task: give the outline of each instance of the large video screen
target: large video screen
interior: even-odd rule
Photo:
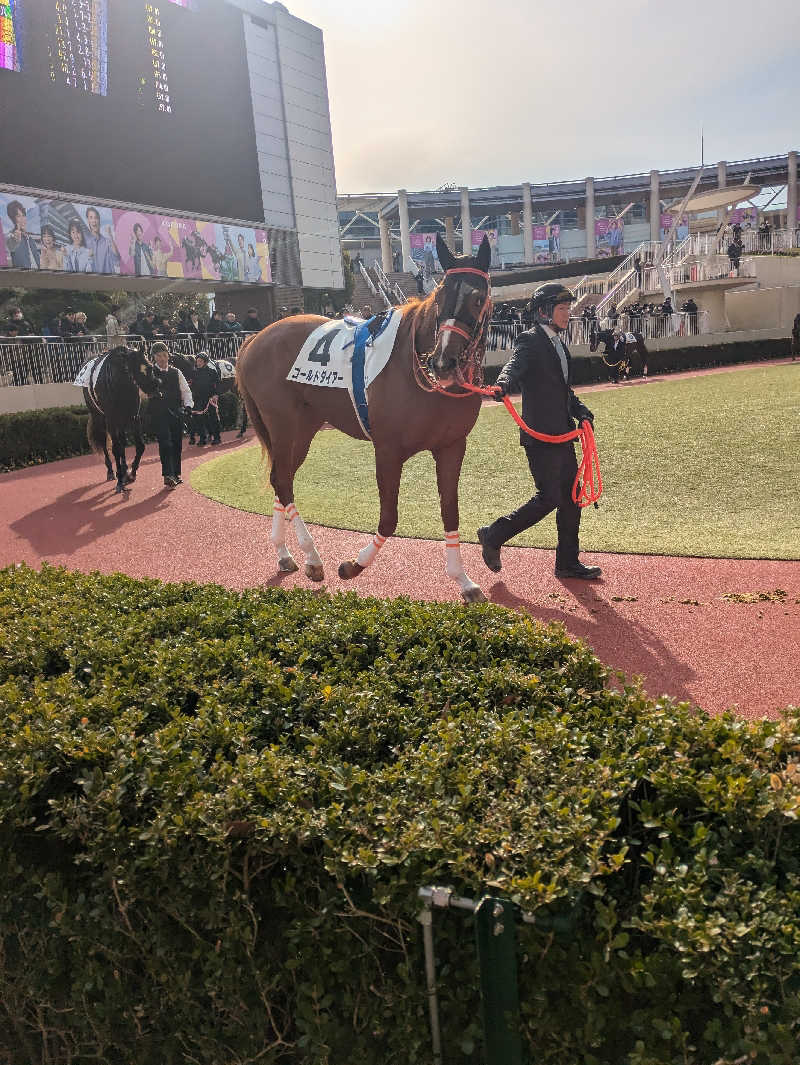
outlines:
[[[253,221],[264,220],[241,11],[221,0],[0,0],[0,182]]]

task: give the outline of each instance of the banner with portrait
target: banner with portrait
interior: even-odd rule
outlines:
[[[496,229],[488,229],[472,230],[472,237],[471,244],[473,257],[477,254],[478,249],[485,235],[490,243],[491,252],[490,269],[496,268],[500,268],[498,230]]]
[[[411,232],[410,240],[411,257],[416,265],[423,268],[425,278],[429,278],[435,274],[443,272],[436,249],[436,233],[417,233]]]
[[[560,224],[534,224],[532,228],[534,257],[534,263],[545,263],[552,262],[558,259],[560,255]]]
[[[662,213],[660,217],[660,240],[664,242],[671,229],[674,219],[674,215],[670,213]],[[687,216],[683,216],[676,228],[673,239],[677,241],[682,241],[689,235],[689,222]]]
[[[0,268],[177,279],[222,281],[243,284],[268,284],[272,282],[267,230],[70,201],[4,192],[0,194]]]
[[[597,257],[610,257],[624,254],[624,218],[611,218],[595,219],[595,244]]]
[[[728,211],[726,218],[727,223],[732,225],[737,224],[744,228],[758,228],[758,212],[756,207],[741,207]]]

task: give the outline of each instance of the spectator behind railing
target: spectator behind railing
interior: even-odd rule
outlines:
[[[224,324],[221,310],[215,309],[212,314],[207,327],[207,334],[209,337],[217,335],[224,332]]]

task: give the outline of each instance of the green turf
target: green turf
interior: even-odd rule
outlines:
[[[586,550],[725,557],[800,559],[800,366],[773,366],[680,380],[659,379],[645,386],[630,385],[584,397],[594,413],[604,490],[599,510],[584,510],[581,541]],[[378,501],[371,444],[352,440],[333,430],[319,433],[295,482],[295,498],[305,521],[373,533],[377,526]],[[532,494],[532,483],[514,424],[501,406],[484,409],[469,439],[460,488],[462,540],[474,540],[477,527],[522,503]],[[227,505],[259,513],[271,513],[273,494],[267,490],[258,446],[207,462],[195,470],[190,481],[197,490]],[[427,454],[415,456],[406,466],[401,486],[398,535],[442,539],[433,459]],[[555,523],[551,516],[513,542],[521,545],[555,546]]]

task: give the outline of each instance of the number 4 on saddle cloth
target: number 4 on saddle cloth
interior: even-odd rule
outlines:
[[[394,309],[366,321],[351,317],[327,322],[309,335],[288,374],[287,381],[327,388],[342,388],[348,391],[356,413],[366,436],[371,439],[368,411],[367,390],[386,365],[391,355],[402,318],[400,311]]]

